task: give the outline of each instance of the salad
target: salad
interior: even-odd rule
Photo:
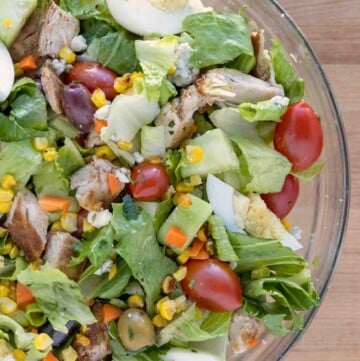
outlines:
[[[89,361],[111,360],[122,361],[226,361],[257,346],[265,330],[279,337],[303,328],[303,312],[320,304],[306,260],[297,251],[301,249],[301,227],[291,225],[286,218],[298,199],[301,181],[307,181],[319,173],[323,165],[318,160],[324,144],[319,117],[304,99],[304,83],[277,39],[267,46],[264,30],[249,22],[241,10],[239,14],[220,13],[204,6],[200,0],[97,0],[81,1],[1,0],[0,5],[0,360]]]

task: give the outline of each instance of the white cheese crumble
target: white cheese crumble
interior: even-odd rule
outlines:
[[[59,76],[65,72],[69,72],[72,68],[72,66],[71,64],[67,64],[65,60],[61,59],[53,59],[51,64],[53,69],[54,69],[55,73]]]
[[[139,164],[140,163],[144,162],[145,158],[138,152],[134,152],[132,155],[134,156],[135,162]]]
[[[106,273],[109,273],[112,265],[113,265],[113,261],[111,260],[107,260],[94,274],[98,276],[100,276]]]
[[[282,107],[286,107],[288,106],[290,101],[289,98],[280,96],[275,96],[269,100],[271,101],[271,102],[277,105]]]
[[[131,174],[130,170],[124,167],[123,167],[119,169],[114,173],[120,182],[126,184],[126,183],[130,183],[131,179]]]
[[[103,120],[107,120],[108,116],[109,118],[110,110],[110,105],[108,104],[96,110],[95,115],[94,113],[94,118]]]
[[[111,222],[112,218],[112,213],[108,210],[104,210],[100,211],[91,211],[89,212],[87,217],[87,221],[96,228],[101,228],[107,225]]]
[[[74,52],[82,52],[86,50],[87,48],[86,39],[81,35],[77,35],[79,36],[76,36],[71,40],[70,47]]]

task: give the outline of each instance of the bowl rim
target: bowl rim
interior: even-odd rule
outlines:
[[[332,264],[333,266],[328,275],[322,287],[318,292],[322,303],[326,295],[338,265],[345,238],[349,217],[351,189],[350,170],[350,164],[347,140],[346,140],[344,124],[331,86],[325,71],[315,51],[312,47],[307,39],[294,20],[284,8],[277,0],[269,0],[275,11],[279,12],[294,30],[302,40],[313,62],[318,65],[317,69],[322,79],[326,89],[327,96],[329,97],[335,116],[335,120],[338,131],[337,133],[340,145],[342,149],[341,156],[344,168],[343,179],[343,185],[342,204],[340,216],[339,229],[337,233],[337,241]],[[307,313],[305,317],[303,330],[299,330],[294,332],[289,342],[286,346],[277,360],[281,360],[300,340],[311,323],[321,306],[312,309]]]

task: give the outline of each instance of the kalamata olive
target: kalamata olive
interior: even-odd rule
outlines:
[[[125,311],[120,317],[118,323],[118,328],[119,336],[121,340],[123,345],[127,350],[132,351],[137,351],[147,346],[152,346],[155,342],[155,332],[154,327],[151,320],[147,314],[143,310],[131,308]]]
[[[68,331],[67,333],[63,333],[58,331],[55,331],[50,323],[48,322],[39,328],[39,333],[46,333],[52,338],[53,342],[52,346],[55,348],[59,348],[67,342],[69,338],[80,331],[81,327],[80,323],[76,321],[71,320],[66,323],[66,328],[67,326]]]
[[[83,85],[79,83],[72,83],[64,87],[62,98],[62,105],[64,112],[66,116],[73,125],[83,133],[87,133],[91,131],[93,124],[93,119],[96,109],[91,100],[91,94],[87,88]]]
[[[92,92],[98,88],[103,90],[108,100],[112,100],[117,94],[113,87],[114,81],[117,76],[114,72],[107,68],[103,67],[100,63],[92,61],[84,61],[75,63],[70,71],[65,78],[67,83],[75,82],[79,82],[85,85],[90,92]]]

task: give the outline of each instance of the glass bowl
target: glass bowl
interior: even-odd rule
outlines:
[[[218,11],[229,12],[238,12],[242,5],[248,18],[254,20],[260,28],[265,28],[267,40],[274,38],[279,39],[287,52],[296,62],[296,67],[299,74],[305,81],[305,98],[320,116],[324,133],[324,149],[320,160],[326,164],[320,175],[308,183],[302,183],[300,196],[296,206],[288,218],[291,224],[301,227],[303,248],[302,253],[309,262],[315,285],[322,300],[326,293],[338,259],[345,233],[348,213],[350,192],[349,165],[346,142],[342,122],[330,86],[323,69],[306,39],[294,22],[276,1],[270,0],[234,1],[217,1],[205,0],[204,3]],[[237,360],[255,361],[265,361],[280,360],[300,338],[304,331],[294,333],[282,338],[264,335],[263,342],[252,350],[240,356]],[[318,310],[314,309],[306,313],[304,329],[305,331]]]

